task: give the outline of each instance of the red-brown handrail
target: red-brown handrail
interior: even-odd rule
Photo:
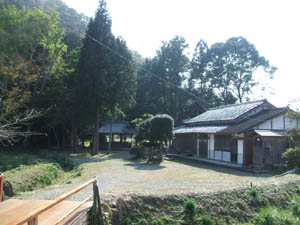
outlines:
[[[0,175],[0,203],[2,201],[3,193],[4,178],[4,176],[1,172]]]
[[[38,216],[42,213],[56,205],[69,197],[74,194],[80,191],[86,187],[91,184],[97,184],[97,179],[95,178],[91,180],[90,180],[76,188],[76,189],[70,191],[54,199],[54,202],[50,203],[45,207],[39,208],[33,211],[25,217],[24,218],[21,222],[20,222],[15,225],[22,225],[27,222],[28,222],[28,225],[37,225],[38,223]]]

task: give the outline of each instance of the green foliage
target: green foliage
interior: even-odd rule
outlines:
[[[210,218],[207,216],[202,216],[199,220],[199,225],[213,225],[214,223],[214,221]]]
[[[190,200],[189,200],[187,201],[186,201],[184,210],[184,214],[183,218],[184,222],[185,225],[194,225],[195,223],[196,207],[196,205],[194,201]]]
[[[0,124],[4,121],[10,121],[13,116],[25,114],[32,109],[37,109],[41,111],[49,109],[50,105],[39,105],[35,103],[40,97],[44,95],[47,88],[55,80],[62,69],[63,56],[66,52],[67,48],[63,42],[64,32],[59,26],[59,19],[58,15],[55,11],[49,15],[38,9],[31,11],[24,9],[18,9],[13,6],[7,6],[9,7],[0,9],[0,33],[1,37],[0,44],[0,84],[5,86],[0,92],[0,96],[6,96],[5,100],[0,102],[5,106],[6,114],[1,117]],[[9,130],[0,132],[12,133],[21,136],[23,132],[14,132]],[[26,131],[32,128],[27,125]],[[19,126],[24,130],[24,125]]]
[[[70,171],[74,169],[76,165],[75,164],[74,162],[67,157],[66,156],[58,155],[54,155],[51,159],[61,166],[61,168],[62,168],[66,171]]]
[[[129,62],[132,58],[131,54],[126,45],[126,42],[120,37],[115,38],[111,31],[111,20],[104,0],[100,0],[98,8],[95,17],[91,19],[88,26],[87,35],[84,39],[82,48],[80,54],[77,77],[75,87],[78,99],[81,104],[85,105],[87,116],[86,125],[94,123],[94,132],[96,135],[94,139],[94,150],[96,153],[99,149],[98,142],[98,137],[99,119],[100,115],[104,118],[110,111],[112,120],[116,108],[123,109],[129,109],[135,102],[135,96],[136,80],[133,65]],[[91,36],[99,42],[91,40],[88,36]],[[123,57],[127,59],[126,61]]]
[[[129,217],[125,217],[124,221],[124,225],[130,225],[130,218]]]
[[[209,73],[207,70],[207,65],[209,61],[209,56],[208,52],[209,50],[208,46],[206,42],[202,40],[200,40],[197,44],[195,49],[191,63],[191,72],[190,77],[188,81],[189,87],[193,92],[203,100],[210,106],[217,106],[221,104],[221,99],[216,94],[213,88],[211,88],[211,78]]]
[[[276,69],[275,67],[270,66],[268,61],[264,57],[260,56],[254,45],[250,43],[243,37],[232,37],[224,43],[217,43],[211,46],[208,52],[208,63],[206,68],[211,78],[212,87],[216,88],[221,93],[221,97],[226,104],[234,103],[236,98],[241,102],[242,102],[251,91],[252,88],[257,85],[253,78],[253,72],[262,67],[266,72],[272,76]]]
[[[138,142],[149,141],[151,146],[155,146],[156,145],[160,142],[167,141],[171,139],[172,139],[173,135],[174,122],[173,118],[168,115],[164,114],[160,115],[160,114],[145,120],[143,123],[139,124],[135,138]]]
[[[0,163],[0,170],[1,172],[5,172],[7,170],[13,169],[20,166],[21,165],[28,165],[33,163],[37,161],[38,157],[34,155],[26,153],[18,153],[17,155],[15,151],[11,151],[13,152],[1,152]]]
[[[299,185],[295,185],[295,192],[298,194],[300,194],[300,186]]]
[[[300,216],[300,205],[298,201],[297,203],[295,203],[292,207],[292,211],[295,216]]]
[[[287,150],[287,151],[283,153],[282,157],[285,161],[286,159],[287,166],[290,168],[300,168],[300,148],[298,147],[294,147],[296,148],[291,148]]]
[[[258,196],[258,190],[254,188],[255,189],[251,189],[250,194],[252,197],[257,198]]]
[[[18,9],[25,8],[29,10],[33,10],[38,7],[48,12],[57,11],[59,14],[63,22],[59,25],[66,30],[66,35],[64,41],[68,46],[69,51],[71,51],[75,48],[81,45],[81,39],[80,34],[76,31],[85,32],[87,29],[87,25],[89,18],[82,14],[80,14],[73,9],[68,7],[63,1],[59,0],[3,0],[0,4],[0,8],[8,7],[13,5]],[[67,23],[74,27],[74,30],[68,27],[67,28],[65,23]]]
[[[194,217],[196,212],[196,205],[194,201],[190,200],[186,201],[184,210],[184,214],[189,217]]]
[[[160,163],[163,160],[162,153],[163,142],[168,142],[166,141],[171,140],[174,134],[173,133],[174,122],[172,118],[168,115],[157,115],[147,119],[143,122],[138,125],[137,131],[135,135],[135,139],[140,146],[142,145],[147,146],[149,151],[148,158],[148,162],[152,161]]]
[[[143,114],[141,117],[137,118],[136,118],[130,122],[133,124],[134,124],[135,128],[139,128],[137,127],[144,122],[144,121],[153,117],[153,115],[151,114]]]
[[[35,185],[39,186],[43,186],[50,185],[52,182],[51,178],[47,175],[42,175],[42,176],[34,178]]]
[[[181,112],[184,110],[187,99],[190,97],[183,91],[181,89],[186,78],[185,74],[189,71],[189,61],[185,51],[188,46],[184,38],[180,36],[175,36],[172,40],[163,42],[161,47],[157,51],[156,56],[152,59],[146,59],[137,74],[137,89],[136,98],[137,104],[133,113],[135,114],[133,118],[148,113],[154,114],[165,113],[171,115],[174,119]],[[157,76],[151,76],[145,70],[149,71],[154,74]]]
[[[292,215],[288,210],[283,210],[272,208],[268,208],[260,211],[260,212],[255,219],[255,225],[294,225],[299,224],[299,220]]]
[[[153,222],[155,223],[152,224],[157,225],[165,225],[164,221],[161,219],[159,219]]]
[[[172,117],[168,115],[164,114],[160,114],[155,116],[151,119],[150,143],[151,142],[161,142],[171,140],[174,135],[173,132],[174,125],[174,121]]]
[[[130,154],[134,155],[134,159],[142,159],[146,158],[148,154],[147,147],[140,143],[135,142],[130,151]]]
[[[258,215],[256,225],[275,225],[279,223],[277,223],[278,217],[278,215],[273,212],[275,211],[266,210],[264,210]]]

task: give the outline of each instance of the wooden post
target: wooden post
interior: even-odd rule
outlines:
[[[34,217],[32,220],[28,221],[28,225],[38,225],[38,217]]]
[[[2,173],[0,173],[0,203],[2,201],[3,191],[4,177]]]
[[[111,150],[111,145],[113,141],[112,126],[114,118],[115,108],[115,106],[113,106],[112,109],[112,117],[110,123],[110,130],[109,143],[108,150],[108,154],[110,154]]]
[[[96,122],[95,127],[94,142],[94,154],[97,154],[99,151],[99,106],[97,103],[96,108],[96,117],[95,124]]]

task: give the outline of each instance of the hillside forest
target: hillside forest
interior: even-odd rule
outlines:
[[[145,114],[167,114],[173,117],[175,121],[196,101],[200,99],[207,107],[211,107],[245,101],[249,99],[258,83],[253,74],[259,69],[263,69],[265,78],[271,79],[276,69],[267,59],[260,55],[255,46],[243,37],[233,37],[224,42],[219,42],[210,46],[200,37],[192,55],[188,55],[189,46],[183,36],[176,36],[170,40],[163,41],[155,56],[146,59],[136,51],[129,49],[124,39],[113,34],[111,30],[112,22],[104,0],[100,0],[98,8],[94,17],[89,18],[68,7],[62,0],[0,0],[0,140],[2,145],[21,144],[27,146],[76,146],[78,138],[88,136],[94,137],[94,149],[96,153],[100,149],[98,134],[99,126],[108,120],[124,120],[131,121]]]

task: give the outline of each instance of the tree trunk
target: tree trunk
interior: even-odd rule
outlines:
[[[115,110],[113,106],[112,111],[112,117],[110,123],[110,134],[109,141],[108,150],[108,154],[110,154],[111,150],[112,138],[113,134],[112,136],[112,126],[114,118],[114,112]]]
[[[48,128],[48,147],[51,147],[51,128]]]
[[[65,132],[65,128],[63,125],[62,130],[62,146],[65,147],[66,145],[66,141]]]
[[[57,133],[55,128],[53,128],[53,132],[56,140],[56,146],[59,147],[60,147],[59,137]]]
[[[96,155],[99,151],[99,106],[97,103],[96,108],[96,122],[95,127],[94,142],[94,152]]]
[[[70,142],[72,150],[76,151],[76,147],[75,138],[76,140],[75,135],[75,128],[74,123],[72,120],[71,127],[71,133]]]
[[[177,87],[176,90],[176,103],[175,108],[176,114],[175,112],[176,120],[177,121],[178,121],[179,115],[179,111],[178,113],[179,107],[179,103],[178,88],[180,87]]]

